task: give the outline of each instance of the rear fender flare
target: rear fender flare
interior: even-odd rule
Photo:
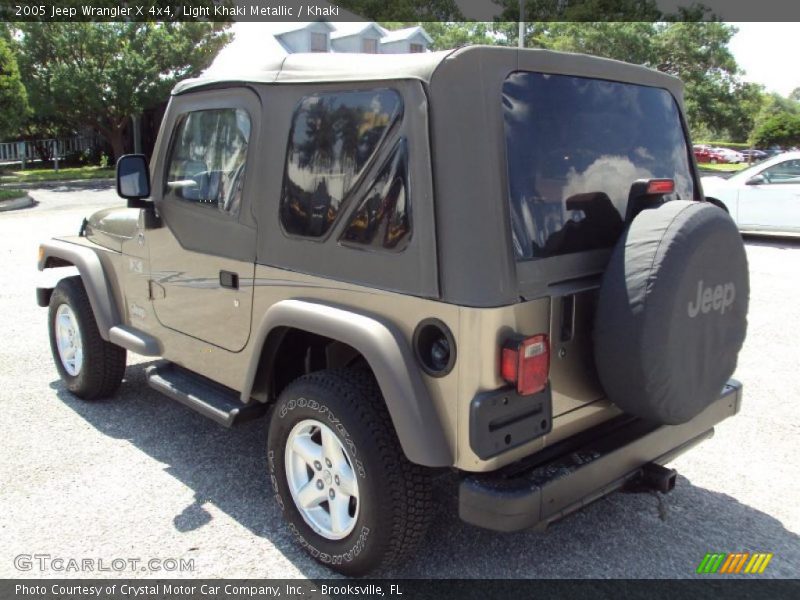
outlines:
[[[454,460],[443,426],[408,344],[394,326],[377,318],[348,309],[306,300],[291,299],[281,301],[270,307],[254,333],[255,350],[249,363],[242,392],[242,401],[248,402],[261,360],[270,360],[287,328],[294,328],[320,335],[348,344],[362,354],[372,369],[384,398],[396,432],[405,455],[411,462],[430,467],[452,466]]]

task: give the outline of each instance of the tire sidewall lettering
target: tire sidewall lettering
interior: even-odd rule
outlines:
[[[366,479],[366,471],[359,457],[358,450],[348,431],[341,422],[330,409],[329,407],[315,400],[302,397],[289,399],[281,403],[278,412],[278,416],[282,419],[286,418],[292,411],[299,409],[307,409],[320,414],[321,416],[320,420],[325,420],[330,427],[336,431],[347,448],[354,463],[355,469],[360,479]]]
[[[355,543],[348,551],[337,554],[331,554],[320,550],[305,538],[295,525],[296,524],[290,522],[288,526],[297,543],[311,555],[315,559],[325,564],[341,564],[344,562],[351,562],[360,555],[366,545],[370,533],[370,529],[363,525]]]
[[[351,533],[352,546],[344,552],[332,553],[321,550],[314,542],[309,540],[292,520],[297,509],[292,499],[284,500],[280,482],[286,480],[286,475],[283,471],[283,461],[274,450],[267,450],[267,464],[274,497],[282,513],[287,516],[288,526],[292,535],[300,546],[316,560],[327,565],[338,565],[352,562],[364,551],[370,535],[370,528],[362,523],[357,533]],[[273,418],[289,421],[280,429],[287,433],[293,423],[309,416],[308,410],[317,415],[309,415],[326,424],[335,431],[347,448],[356,471],[360,479],[366,479],[366,471],[362,463],[358,458],[358,450],[349,432],[332,410],[328,406],[310,398],[300,397],[285,400],[279,404]],[[294,417],[294,411],[303,410],[303,416]],[[296,510],[288,511],[289,504]]]

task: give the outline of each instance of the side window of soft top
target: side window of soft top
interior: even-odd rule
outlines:
[[[294,114],[287,150],[282,195],[280,205],[280,220],[284,231],[291,235],[320,239],[329,232],[348,206],[358,204],[340,241],[347,244],[382,248],[397,251],[404,249],[410,236],[410,230],[406,176],[407,153],[405,140],[397,141],[391,155],[383,164],[371,166],[372,161],[386,141],[387,133],[402,117],[403,106],[400,94],[392,89],[372,89],[311,94],[301,99]],[[371,182],[362,179],[368,169]]]
[[[407,142],[403,137],[395,147],[390,158],[384,165],[352,214],[346,227],[340,238],[342,243],[373,249],[380,249],[400,252],[408,246],[411,238],[411,220],[407,173],[408,167]]]
[[[236,218],[239,212],[251,124],[249,114],[241,108],[222,108],[189,112],[181,116],[176,126],[171,143],[163,192],[165,198],[174,198],[193,203],[200,207],[215,209]]]

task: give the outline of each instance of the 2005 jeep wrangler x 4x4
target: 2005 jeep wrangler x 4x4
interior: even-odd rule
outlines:
[[[37,290],[38,304],[48,306],[51,347],[59,373],[72,393],[87,400],[113,395],[124,375],[127,351],[165,359],[146,369],[149,385],[226,426],[267,414],[266,461],[275,498],[295,538],[314,558],[345,574],[359,574],[400,561],[422,540],[432,512],[430,475],[444,468],[458,472],[459,516],[476,525],[504,532],[545,525],[633,481],[667,492],[676,474],[662,465],[712,434],[715,424],[739,411],[742,386],[730,380],[744,339],[749,289],[746,255],[736,226],[723,210],[704,200],[682,112],[682,86],[677,79],[645,68],[587,56],[505,48],[473,47],[450,52],[389,56],[294,55],[263,68],[180,82],[173,92],[149,168],[143,156],[127,155],[117,162],[118,191],[129,207],[100,211],[86,220],[79,236],[48,241],[40,247],[39,270],[70,266],[79,273]]]

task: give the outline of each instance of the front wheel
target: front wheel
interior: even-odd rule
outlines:
[[[126,367],[126,350],[102,339],[99,332],[87,293],[79,276],[64,278],[58,283],[51,296],[49,307],[49,333],[52,352],[57,369],[68,390],[82,399],[92,400],[112,395],[120,385]]]
[[[365,371],[344,369],[318,372],[298,378],[282,392],[271,416],[268,438],[268,468],[277,501],[297,542],[318,561],[343,574],[362,575],[377,568],[396,565],[409,555],[424,537],[432,512],[430,477],[425,469],[408,461],[402,452],[377,384],[371,374]]]

